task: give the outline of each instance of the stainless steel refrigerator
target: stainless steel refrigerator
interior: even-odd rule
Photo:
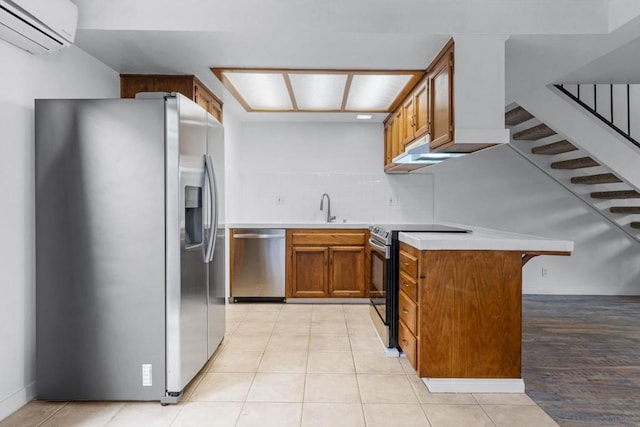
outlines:
[[[224,337],[225,319],[224,141],[222,124],[190,100],[180,94],[152,94],[145,99],[35,100],[36,236],[36,328],[37,398],[47,400],[158,400],[165,404],[178,402],[186,386],[210,358]]]

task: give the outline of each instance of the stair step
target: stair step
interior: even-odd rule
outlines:
[[[618,177],[611,173],[606,173],[604,174],[590,175],[586,176],[572,177],[571,179],[571,183],[576,184],[595,184],[610,183],[614,183],[623,182]]]
[[[640,206],[618,206],[614,207],[611,207],[610,210],[611,213],[617,213],[622,214],[626,213],[631,214],[640,214]]]
[[[630,224],[631,228],[638,229],[640,229],[640,222],[631,222]]]
[[[533,118],[534,116],[527,111],[519,106],[505,113],[505,124],[508,126],[514,126],[524,122]]]
[[[602,199],[623,199],[636,198],[640,198],[640,193],[634,190],[621,190],[619,191],[611,191],[595,192],[591,193],[591,198]]]
[[[538,140],[546,137],[551,136],[557,133],[543,123],[534,127],[518,132],[512,136],[514,140]]]
[[[596,161],[589,157],[584,157],[562,161],[555,162],[551,163],[551,169],[576,169],[592,167],[599,166],[599,165]]]
[[[531,151],[533,154],[550,155],[554,155],[577,150],[577,148],[567,140],[563,140],[561,141],[552,143],[533,148]]]

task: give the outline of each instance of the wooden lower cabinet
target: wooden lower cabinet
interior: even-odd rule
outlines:
[[[338,229],[334,230],[322,229],[289,229],[287,233],[287,261],[286,298],[348,298],[352,297],[363,298],[367,297],[368,255],[365,244],[368,238],[368,230],[358,230]]]
[[[420,377],[431,378],[521,378],[521,283],[522,253],[517,251],[496,251],[434,250],[420,251],[401,242],[401,258],[409,262],[400,265],[400,315],[399,344],[416,369]],[[416,254],[417,260],[415,275],[410,274],[414,269],[411,260]],[[414,313],[412,296],[418,294]],[[417,292],[411,288],[414,278],[417,282]]]

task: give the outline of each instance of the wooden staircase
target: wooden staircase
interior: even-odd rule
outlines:
[[[505,124],[510,127],[512,134],[511,146],[522,155],[576,195],[610,221],[636,239],[640,241],[640,192],[615,174],[613,170],[593,159],[590,154],[573,142],[568,140],[539,120],[519,105],[508,109],[505,115]]]

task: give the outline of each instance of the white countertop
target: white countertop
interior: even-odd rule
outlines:
[[[566,240],[558,240],[523,234],[513,233],[459,224],[447,224],[462,228],[471,229],[472,233],[435,233],[403,232],[399,233],[399,240],[420,250],[498,250],[532,252],[573,252],[574,242]]]

